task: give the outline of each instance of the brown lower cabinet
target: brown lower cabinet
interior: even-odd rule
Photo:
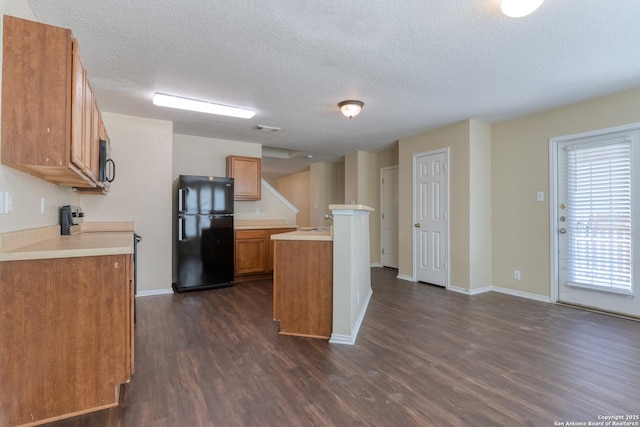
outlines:
[[[0,325],[0,383],[3,391],[0,395],[0,426],[34,425],[119,405],[120,385],[129,381],[134,369],[133,302],[134,295],[132,254],[0,262]]]
[[[317,338],[330,338],[332,332],[333,282],[333,241],[285,240],[275,240],[275,263],[273,275],[273,316],[275,321],[280,321],[280,334],[303,336]]]
[[[297,227],[290,227],[288,228],[235,230],[235,269],[234,271],[235,281],[241,281],[258,279],[270,277],[273,270],[273,253],[274,241],[271,240],[271,235],[295,231]]]

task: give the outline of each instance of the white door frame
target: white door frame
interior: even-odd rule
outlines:
[[[446,167],[447,191],[445,199],[446,231],[446,256],[445,289],[449,289],[450,283],[450,253],[451,249],[450,240],[450,218],[449,214],[450,196],[450,147],[438,149],[414,154],[412,157],[412,221],[411,225],[412,229],[412,246],[413,250],[412,269],[412,281],[417,283],[417,265],[419,261],[417,256],[418,252],[418,242],[416,229],[414,226],[417,220],[416,215],[416,206],[414,205],[417,189],[415,184],[417,171],[416,164],[417,158],[419,157],[444,153],[446,158]]]
[[[557,177],[558,161],[557,149],[559,143],[568,140],[595,137],[604,134],[622,132],[640,129],[640,122],[614,127],[555,137],[549,138],[549,155],[550,163],[549,167],[550,181],[549,195],[550,241],[550,301],[555,304],[558,300],[559,294],[559,285],[558,281],[559,275],[558,255],[559,253],[558,230],[560,226],[556,215],[558,211],[557,196],[558,175]]]
[[[386,171],[394,169],[398,170],[399,174],[399,165],[394,165],[380,168],[380,194],[379,198],[380,202],[380,246],[382,247],[383,226],[382,213],[383,215],[382,209],[383,187],[382,183],[383,173]],[[396,225],[399,225],[399,209],[396,215]],[[382,254],[380,254],[380,266],[384,266],[382,260]],[[395,187],[395,194],[397,198],[399,189],[399,188]],[[397,242],[398,246],[398,253],[399,251],[399,242]],[[398,227],[397,231],[399,236],[399,226]],[[395,254],[399,256],[399,253]],[[396,268],[400,267],[398,265]]]

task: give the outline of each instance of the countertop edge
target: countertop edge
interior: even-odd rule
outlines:
[[[295,230],[297,229],[297,225],[276,224],[272,225],[246,225],[234,226],[234,230],[254,230],[267,229],[265,230],[272,229],[290,229]]]
[[[13,261],[94,256],[126,254],[133,254],[134,246],[133,231],[126,230],[91,232],[72,235],[63,235],[47,233],[43,233],[39,240],[34,240],[32,236],[35,229],[23,230],[27,239],[22,239],[23,245],[4,245],[0,254],[0,261]],[[9,236],[12,240],[20,239],[20,231],[8,233],[4,237]],[[51,227],[42,227],[43,231]],[[57,229],[59,234],[59,226]]]
[[[330,232],[322,231],[293,231],[293,232],[277,234],[271,236],[271,240],[285,240],[292,241],[290,240],[307,241],[333,241],[333,237]]]

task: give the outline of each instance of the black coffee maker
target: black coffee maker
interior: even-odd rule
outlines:
[[[80,223],[83,222],[84,214],[79,206],[65,205],[60,208],[60,219],[61,235],[65,235],[80,234]]]

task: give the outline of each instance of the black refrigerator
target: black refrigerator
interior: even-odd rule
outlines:
[[[177,198],[177,221],[177,282],[173,284],[174,290],[180,292],[230,286],[233,282],[234,270],[234,239],[233,216],[234,190],[232,178],[182,175],[178,179]]]

